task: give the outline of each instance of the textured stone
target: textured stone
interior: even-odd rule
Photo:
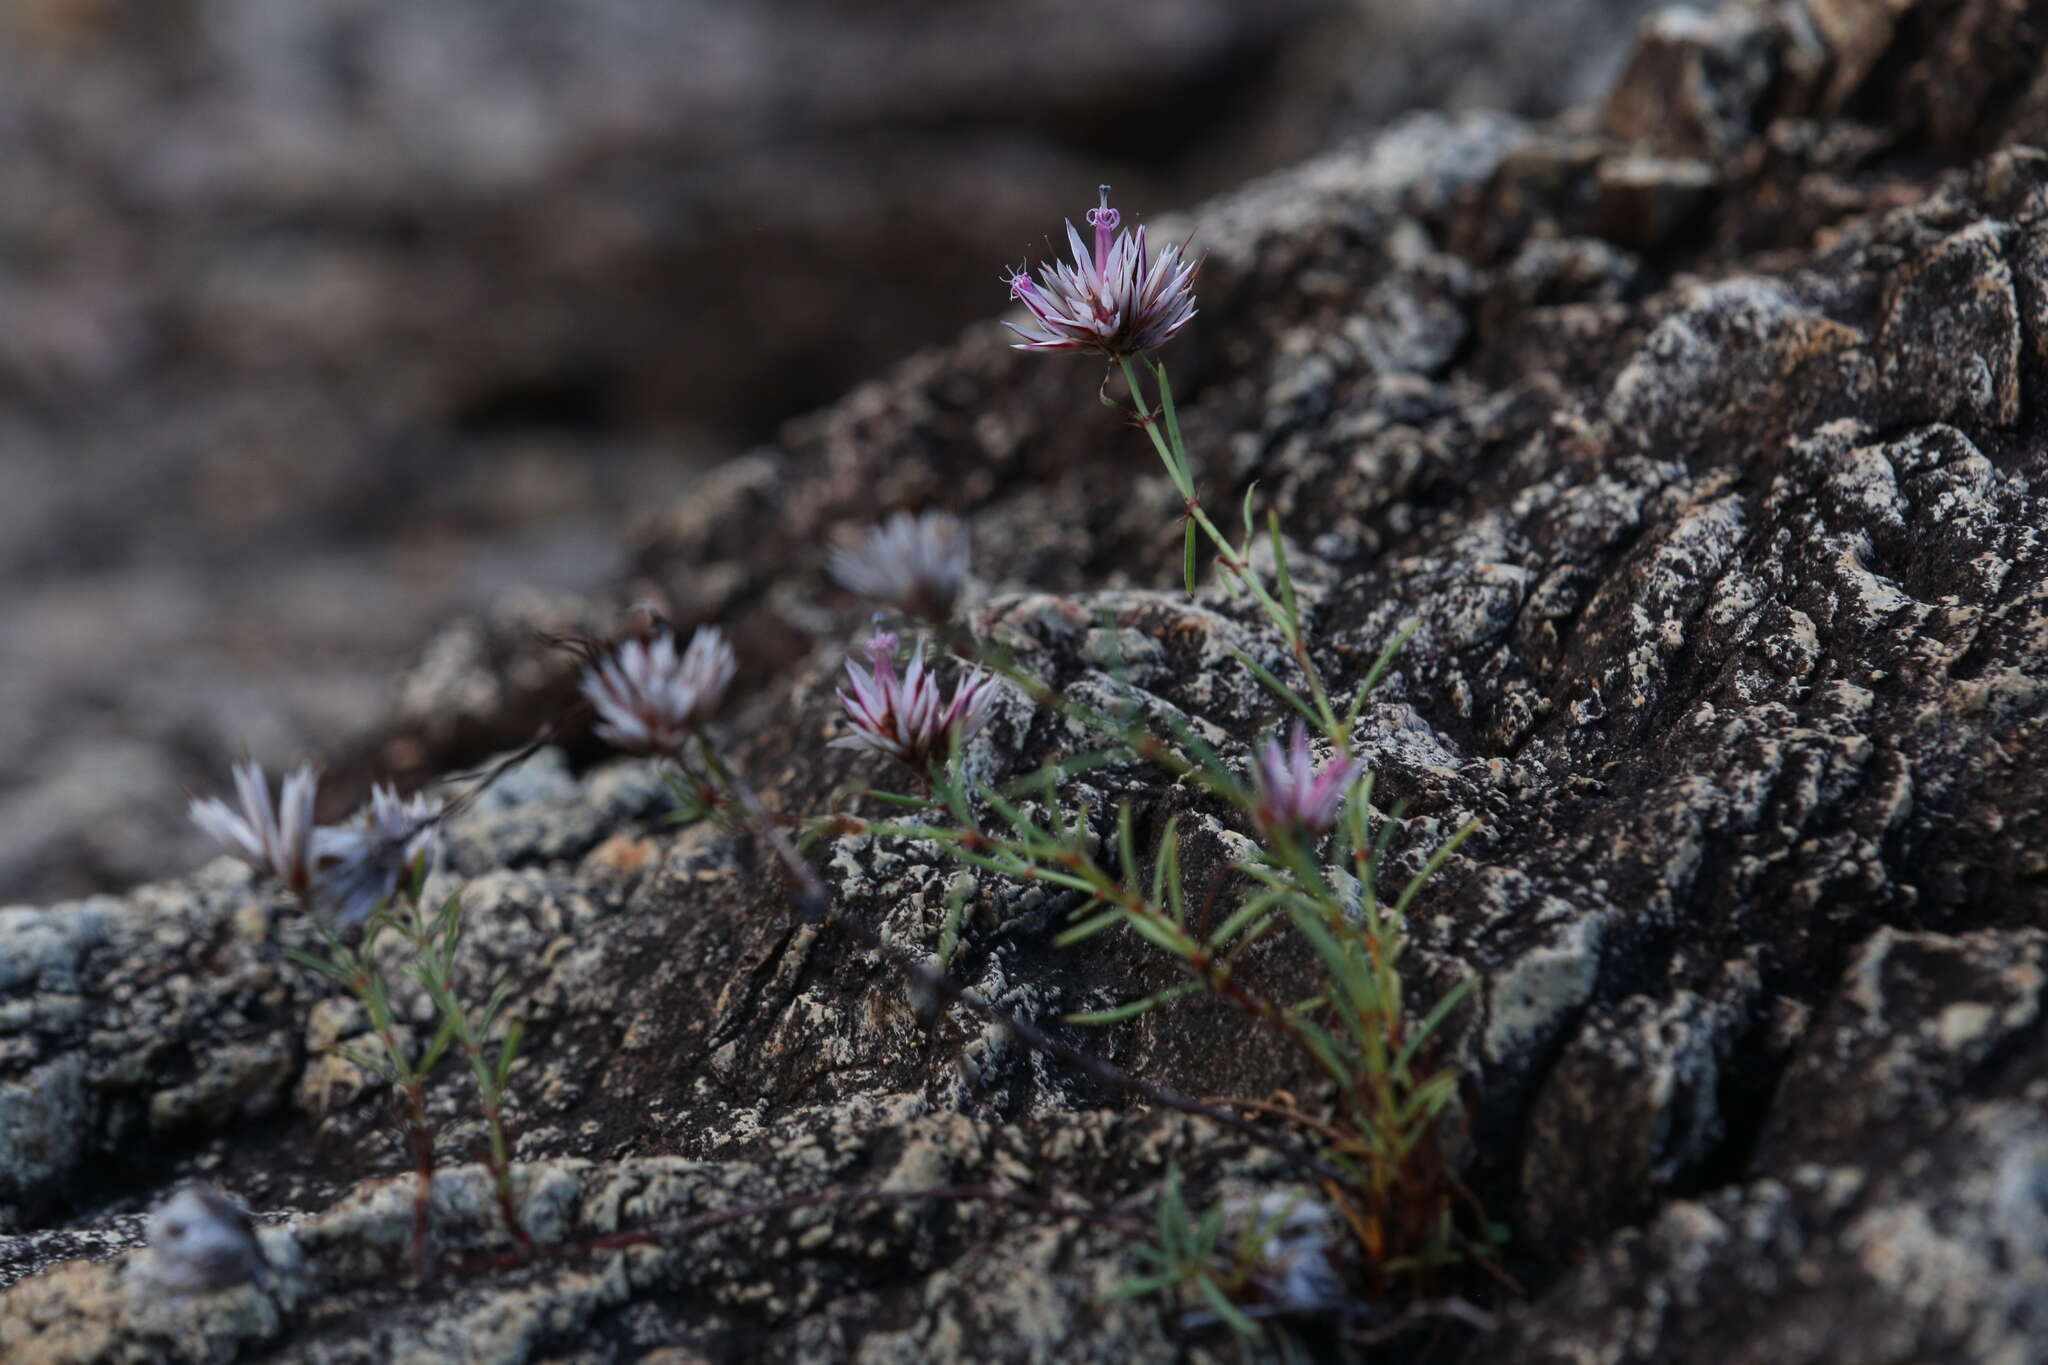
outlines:
[[[421,783],[480,748],[477,729],[561,701],[450,643],[423,679],[470,686],[407,690],[404,734],[384,726],[391,674],[448,618],[604,589],[619,575],[621,529],[653,504],[712,491],[774,424],[1000,305],[999,267],[1112,180],[1130,213],[1184,204],[1398,113],[1448,102],[1553,113],[1603,82],[1647,0],[1571,0],[1571,15],[1503,0],[1365,7],[1342,0],[1148,0],[1142,11],[1088,0],[957,0],[943,6],[839,0],[592,0],[569,7],[476,0],[304,0],[282,9],[266,0],[9,0],[0,6],[0,503],[1,653],[0,883],[10,898],[52,899],[130,886],[206,856],[176,807],[246,752],[276,766],[324,756],[338,809],[384,775]],[[708,563],[667,606],[681,620],[733,609],[752,581]],[[1601,24],[1591,45],[1563,25],[1580,14]]]
[[[1458,1160],[1489,1216],[1516,1231],[1499,1334],[1446,1336],[1444,1352],[1500,1362],[2033,1360],[2048,1281],[2039,904],[2048,876],[2048,473],[2034,428],[2048,269],[2048,157],[2008,143],[2022,105],[1938,83],[1911,38],[1955,18],[1945,49],[2040,51],[2030,20],[2006,7],[1925,0],[1804,24],[1785,6],[1661,21],[1606,114],[1545,129],[1498,115],[1422,116],[1207,205],[1184,221],[1207,247],[1200,320],[1168,354],[1205,498],[1233,511],[1247,484],[1281,514],[1319,666],[1344,695],[1406,621],[1416,632],[1361,716],[1355,742],[1393,827],[1384,873],[1398,880],[1468,819],[1482,827],[1414,904],[1408,995],[1418,1010],[1476,977],[1438,1044],[1463,1069]],[[80,1135],[70,1149],[0,1148],[15,1224],[7,1265],[114,1248],[138,1202],[182,1175],[225,1170],[309,1269],[304,1288],[152,1327],[95,1266],[44,1272],[9,1289],[0,1321],[61,1323],[79,1358],[122,1358],[144,1341],[281,1359],[570,1358],[668,1348],[709,1358],[1160,1359],[1229,1347],[1168,1308],[1103,1305],[1116,1245],[1012,1210],[807,1213],[680,1247],[403,1283],[406,1191],[383,1086],[335,1065],[362,1024],[277,960],[294,922],[225,868],[122,898],[9,913],[3,1084],[16,1132]],[[511,979],[530,1040],[514,1079],[513,1126],[535,1229],[554,1239],[798,1189],[994,1179],[1143,1211],[1170,1157],[1206,1198],[1279,1180],[1276,1159],[1123,1102],[960,1010],[935,1009],[839,927],[798,921],[765,849],[710,825],[675,831],[647,765],[579,766],[586,740],[565,722],[560,740],[458,818],[433,889],[465,888],[465,980]],[[754,669],[723,722],[728,751],[773,808],[799,815],[846,807],[880,764],[835,748],[834,675],[867,616],[822,574],[827,546],[898,505],[948,505],[975,522],[973,627],[1075,698],[1179,721],[1243,762],[1246,741],[1287,719],[1231,657],[1290,670],[1285,642],[1216,584],[1180,594],[1176,499],[1137,437],[1094,403],[1095,367],[1014,354],[991,325],[904,364],[785,430],[702,507],[651,517],[618,605],[651,590],[725,614]],[[1055,950],[1068,897],[977,875],[952,970],[984,996],[1043,1023],[1171,985],[1168,964],[1126,935]],[[1163,1009],[1086,1039],[1120,1064],[1197,1094],[1323,1103],[1308,1065],[1222,1009]],[[902,952],[932,952],[956,873],[932,846],[849,835],[813,847],[836,906]],[[1123,800],[1147,846],[1175,818],[1190,884],[1226,896],[1245,832],[1188,787],[1123,762],[1074,780],[1102,846]],[[476,696],[468,743],[524,740],[548,683],[542,648],[487,620],[421,674],[420,695]],[[1002,783],[1093,742],[1077,725],[1007,694],[963,757],[975,779]],[[446,1177],[444,1245],[463,1258],[501,1247],[473,1169]],[[430,1087],[444,1163],[468,1159],[481,1137],[467,1080],[451,1066]],[[256,1123],[199,1051],[243,1058],[294,1058]],[[1647,234],[1612,214],[1614,186],[1681,188],[1691,211]],[[1314,964],[1276,940],[1243,965],[1277,994],[1307,994]],[[74,1179],[89,1158],[129,1172],[118,1192]],[[1706,123],[1718,79],[1750,101]],[[1651,71],[1685,69],[1663,119]]]

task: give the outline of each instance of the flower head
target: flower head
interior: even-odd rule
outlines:
[[[194,799],[189,806],[190,819],[229,852],[260,871],[268,872],[296,894],[306,891],[313,873],[314,807],[318,781],[310,764],[303,764],[284,779],[275,808],[272,804],[267,777],[261,765],[249,760],[234,765],[239,811],[219,798]]]
[[[266,1284],[271,1269],[247,1211],[221,1191],[207,1185],[188,1185],[153,1210],[146,1229],[150,1255],[140,1271],[151,1287],[174,1294],[209,1294],[251,1282]]]
[[[1344,1301],[1349,1294],[1334,1260],[1342,1243],[1342,1228],[1336,1213],[1320,1199],[1299,1192],[1283,1189],[1269,1191],[1258,1197],[1231,1200],[1226,1206],[1227,1219],[1258,1239],[1259,1252],[1252,1277],[1277,1308],[1294,1313],[1315,1312]]]
[[[370,802],[345,825],[320,828],[315,837],[316,870],[311,899],[329,913],[337,927],[347,928],[364,922],[414,875],[423,860],[430,860],[442,811],[441,803],[421,793],[404,800],[389,785],[373,785]]]
[[[955,735],[962,743],[987,723],[989,706],[995,697],[996,679],[978,669],[958,682],[949,701],[942,702],[937,681],[924,668],[924,641],[919,639],[904,675],[897,677],[893,655],[899,641],[893,634],[878,633],[866,644],[873,673],[850,660],[847,665],[852,692],[840,691],[838,697],[853,727],[851,732],[832,741],[832,746],[873,750],[893,757],[921,773],[948,754]]]
[[[1036,282],[1025,269],[1008,276],[1012,296],[1033,315],[1027,326],[1005,323],[1023,339],[1015,348],[1036,351],[1082,351],[1117,358],[1149,351],[1167,342],[1195,315],[1193,282],[1199,263],[1185,260],[1182,246],[1169,244],[1153,260],[1148,253],[1143,224],[1130,232],[1117,232],[1120,216],[1109,204],[1109,186],[1103,185],[1099,205],[1086,216],[1095,231],[1092,254],[1070,220],[1066,225],[1073,261],[1042,265]]]
[[[834,548],[829,559],[829,573],[845,588],[862,597],[898,608],[907,614],[942,624],[950,615],[969,567],[970,547],[966,526],[959,518],[934,510],[916,516],[901,510],[870,532],[858,546]]]
[[[685,650],[678,653],[673,635],[664,630],[651,641],[627,639],[611,656],[585,669],[581,688],[600,716],[597,734],[624,751],[646,754],[673,754],[715,712],[738,668],[735,654],[716,626],[700,627]]]
[[[1317,771],[1304,726],[1296,721],[1287,747],[1270,738],[1257,750],[1253,771],[1253,821],[1260,834],[1270,840],[1314,839],[1334,826],[1343,798],[1363,766],[1351,758],[1334,758]]]

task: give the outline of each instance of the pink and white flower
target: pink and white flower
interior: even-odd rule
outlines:
[[[585,669],[581,687],[598,714],[597,735],[624,751],[654,755],[675,754],[717,708],[737,671],[736,655],[716,626],[700,627],[686,648],[679,655],[673,635],[664,630],[650,642],[633,638],[622,643],[612,655]]]
[[[318,829],[315,838],[317,869],[311,898],[343,929],[362,923],[406,885],[423,861],[431,859],[443,809],[441,803],[421,792],[406,800],[392,787],[379,783],[372,787],[370,802],[346,824]]]
[[[899,678],[893,657],[899,641],[894,634],[880,633],[869,639],[866,649],[873,666],[872,672],[848,660],[851,690],[837,693],[853,730],[831,741],[834,747],[865,749],[889,755],[922,773],[947,756],[956,736],[962,743],[987,723],[998,680],[978,669],[957,682],[950,700],[942,701],[938,682],[925,668],[923,639],[918,640],[905,673]]]
[[[1085,216],[1094,229],[1094,247],[1091,254],[1070,220],[1066,225],[1073,261],[1042,265],[1036,282],[1025,268],[1008,276],[1011,293],[1032,314],[1027,325],[1004,323],[1023,339],[1015,348],[1033,351],[1083,351],[1115,359],[1151,351],[1167,342],[1195,315],[1193,282],[1200,263],[1185,260],[1184,245],[1165,245],[1154,260],[1148,253],[1145,226],[1119,233],[1120,213],[1109,205],[1109,186],[1100,186],[1100,205]]]
[[[229,852],[260,871],[268,872],[296,894],[305,893],[314,871],[314,808],[318,781],[311,764],[302,764],[283,780],[275,808],[271,799],[267,777],[261,764],[246,760],[233,766],[240,810],[218,798],[194,799],[188,807],[191,820]]]
[[[1317,770],[1304,726],[1296,721],[1288,745],[1283,747],[1277,739],[1269,739],[1257,750],[1253,767],[1253,824],[1267,841],[1294,841],[1317,838],[1334,827],[1345,796],[1363,766],[1353,758],[1335,758]]]
[[[971,553],[967,527],[957,516],[930,509],[918,516],[900,510],[853,547],[834,548],[828,561],[833,578],[854,594],[935,623],[947,621],[968,572]]]

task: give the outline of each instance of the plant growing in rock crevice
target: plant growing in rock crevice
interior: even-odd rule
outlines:
[[[1430,1039],[1468,990],[1471,979],[1441,996],[1419,1021],[1408,1017],[1400,971],[1406,914],[1420,890],[1476,826],[1461,828],[1389,899],[1377,885],[1395,820],[1374,818],[1371,775],[1351,755],[1354,728],[1367,697],[1414,626],[1391,641],[1345,705],[1335,701],[1314,657],[1276,515],[1260,531],[1246,490],[1241,540],[1225,535],[1202,508],[1166,368],[1146,356],[1193,317],[1193,270],[1172,247],[1156,263],[1145,260],[1143,230],[1121,234],[1106,189],[1089,218],[1096,232],[1092,254],[1069,224],[1074,261],[1012,276],[1012,292],[1034,316],[1018,349],[1083,351],[1107,357],[1129,388],[1131,420],[1147,434],[1185,508],[1183,580],[1192,596],[1205,539],[1232,595],[1252,602],[1288,648],[1298,687],[1239,650],[1235,657],[1296,717],[1289,740],[1254,745],[1249,781],[1184,725],[1153,734],[1129,716],[1108,716],[1058,697],[989,645],[954,627],[954,646],[1110,739],[1109,757],[1141,757],[1204,792],[1219,810],[1233,810],[1256,838],[1259,852],[1238,864],[1245,894],[1214,924],[1194,925],[1181,875],[1179,829],[1171,819],[1147,862],[1136,845],[1134,807],[1125,801],[1116,812],[1113,858],[1098,853],[1087,810],[1062,803],[1060,785],[1099,754],[1052,764],[1039,776],[1001,791],[966,783],[960,763],[929,753],[907,760],[927,784],[930,799],[890,796],[918,813],[892,822],[840,821],[832,828],[936,844],[968,868],[1065,887],[1084,898],[1059,943],[1072,944],[1123,927],[1173,958],[1185,977],[1178,985],[1114,1008],[1071,1017],[1074,1022],[1108,1026],[1200,992],[1221,999],[1289,1042],[1327,1077],[1338,1099],[1328,1117],[1264,1106],[1312,1136],[1319,1154],[1344,1173],[1324,1189],[1362,1248],[1376,1284],[1400,1277],[1424,1284],[1434,1269],[1489,1251],[1459,1218],[1460,1189],[1441,1132],[1459,1074],[1428,1064]],[[1246,979],[1247,953],[1268,936],[1289,929],[1315,953],[1324,987],[1303,1000],[1272,999]],[[1310,730],[1331,757],[1316,763]],[[1270,569],[1254,567],[1260,549],[1269,550]]]
[[[458,991],[454,961],[462,930],[462,900],[457,890],[429,910],[424,888],[441,821],[450,811],[424,796],[402,801],[389,787],[377,786],[364,810],[343,826],[316,827],[312,819],[318,777],[304,764],[286,779],[274,808],[262,767],[247,761],[235,767],[240,811],[215,798],[192,801],[191,818],[230,852],[275,879],[296,898],[319,941],[319,949],[287,947],[289,959],[337,985],[361,1005],[378,1047],[341,1049],[350,1063],[385,1080],[398,1102],[415,1181],[410,1255],[416,1271],[427,1268],[437,1139],[427,1100],[428,1080],[451,1045],[459,1045],[468,1061],[485,1115],[490,1147],[487,1158],[506,1231],[523,1250],[534,1246],[517,1213],[503,1108],[522,1033],[516,1021],[507,1023],[492,1050],[486,1044],[503,1020],[510,984],[501,982],[479,1010]],[[410,950],[405,972],[428,997],[438,1021],[432,1038],[417,1051],[407,1045],[377,943],[389,932]]]
[[[1241,541],[1226,536],[1201,507],[1166,370],[1145,356],[1193,317],[1193,270],[1174,249],[1155,263],[1144,254],[1143,231],[1121,235],[1104,191],[1091,255],[1069,225],[1075,262],[1012,277],[1012,293],[1033,312],[1021,349],[1078,350],[1110,358],[1131,392],[1130,416],[1152,443],[1185,507],[1184,586],[1195,592],[1201,539],[1208,541],[1231,595],[1254,604],[1286,645],[1298,687],[1239,650],[1235,656],[1296,720],[1290,738],[1253,744],[1249,779],[1187,726],[1167,718],[1163,730],[1062,697],[999,647],[945,616],[965,575],[964,533],[933,519],[901,520],[835,560],[835,577],[940,626],[945,646],[973,664],[946,700],[926,640],[918,639],[904,673],[896,674],[897,637],[884,633],[867,642],[873,672],[849,664],[854,691],[840,694],[850,732],[835,743],[884,754],[914,776],[917,793],[869,792],[906,813],[888,821],[841,815],[812,821],[807,840],[859,834],[937,846],[965,869],[1057,886],[1082,898],[1062,945],[1125,928],[1170,956],[1185,979],[1160,993],[1069,1021],[1107,1027],[1200,992],[1221,1000],[1288,1042],[1329,1080],[1337,1099],[1330,1115],[1255,1103],[1308,1138],[1325,1195],[1358,1244],[1375,1286],[1426,1286],[1437,1269],[1490,1252],[1458,1212],[1462,1197],[1442,1133],[1459,1074],[1430,1066],[1430,1040],[1467,990],[1450,990],[1419,1020],[1409,1018],[1400,971],[1406,915],[1416,895],[1475,826],[1458,830],[1389,900],[1377,884],[1397,817],[1374,820],[1371,776],[1352,755],[1353,732],[1365,702],[1409,632],[1392,640],[1343,705],[1335,701],[1314,657],[1276,516],[1260,532],[1247,491]],[[1136,759],[1201,792],[1215,814],[1248,828],[1259,850],[1237,864],[1243,893],[1217,922],[1191,923],[1174,820],[1147,859],[1136,846],[1134,805],[1118,807],[1112,840],[1098,839],[1094,813],[1063,798],[1063,786],[1091,766]],[[960,753],[982,721],[997,678],[1102,736],[1103,748],[1054,760],[1038,774],[1000,789],[966,779]],[[1290,931],[1314,953],[1323,986],[1305,999],[1275,999],[1249,979],[1248,953],[1268,937]],[[1219,1279],[1202,1268],[1224,1238],[1212,1215],[1201,1254],[1188,1258],[1189,1238],[1153,1254],[1178,1268],[1164,1281],[1198,1290],[1232,1325],[1249,1330],[1244,1314],[1222,1310],[1253,1278]],[[1007,1024],[1033,1047],[1080,1059],[1035,1026],[1004,1016],[924,962],[894,958],[921,987]],[[750,789],[722,763],[700,723],[691,729],[712,784],[760,815]],[[1084,1068],[1194,1113],[1219,1111],[1085,1059]],[[823,890],[806,862],[778,843],[806,904],[822,906]],[[934,962],[949,960],[960,930],[955,896]],[[585,686],[597,702],[618,662],[595,664]],[[1264,1239],[1253,1223],[1232,1232],[1233,1256]],[[883,946],[870,930],[850,925],[869,946]],[[1330,755],[1317,763],[1310,734]]]
[[[1285,645],[1287,663],[1276,672],[1241,650],[1234,655],[1292,722],[1287,737],[1240,734],[1244,756],[1221,752],[1171,711],[1149,721],[1136,705],[1108,710],[1063,694],[956,617],[968,566],[966,526],[944,515],[900,516],[831,561],[839,582],[928,624],[938,640],[875,633],[840,698],[849,728],[834,743],[886,757],[912,775],[916,792],[867,792],[901,812],[892,819],[821,816],[804,825],[805,842],[861,834],[940,848],[963,870],[1061,887],[1079,900],[1059,945],[1125,929],[1163,953],[1182,979],[1144,998],[1067,1017],[1068,1024],[1109,1027],[1198,994],[1218,1000],[1293,1047],[1328,1082],[1334,1099],[1325,1113],[1273,1102],[1201,1100],[1115,1068],[1032,1021],[1000,1010],[945,973],[960,940],[967,882],[956,878],[935,955],[907,955],[849,916],[838,922],[909,976],[921,1000],[957,1006],[1100,1081],[1228,1127],[1281,1153],[1320,1189],[1307,1203],[1221,1205],[1195,1216],[1174,1173],[1158,1199],[1158,1235],[1128,1293],[1187,1292],[1218,1320],[1250,1335],[1266,1313],[1344,1311],[1339,1261],[1361,1260],[1375,1292],[1403,1289],[1419,1306],[1441,1268],[1490,1255],[1462,1205],[1444,1134],[1460,1077],[1431,1063],[1431,1039],[1465,994],[1460,986],[1411,1019],[1400,969],[1412,901],[1474,826],[1457,831],[1389,898],[1378,885],[1398,816],[1373,811],[1373,778],[1354,753],[1354,731],[1366,700],[1408,634],[1395,637],[1344,702],[1321,673],[1275,515],[1258,525],[1246,490],[1240,539],[1227,536],[1202,508],[1166,369],[1148,356],[1193,318],[1195,265],[1178,246],[1150,256],[1142,228],[1124,234],[1104,188],[1090,251],[1069,225],[1074,261],[1011,277],[1012,294],[1032,312],[1021,349],[1103,355],[1129,391],[1124,411],[1148,436],[1183,504],[1183,586],[1193,595],[1206,543],[1232,600],[1253,606]],[[362,1003],[380,1050],[346,1055],[386,1078],[402,1104],[415,1166],[414,1265],[426,1268],[435,1150],[425,1087],[441,1059],[458,1047],[468,1064],[490,1135],[489,1169],[515,1261],[574,1250],[536,1245],[519,1221],[503,1108],[521,1037],[502,984],[478,1007],[464,999],[455,966],[463,926],[460,893],[430,904],[424,884],[442,809],[380,790],[351,826],[315,829],[311,771],[294,773],[276,809],[259,769],[237,770],[243,809],[195,802],[193,817],[239,856],[277,877],[305,906],[324,948],[291,955]],[[829,893],[798,847],[717,745],[710,727],[738,670],[734,651],[715,626],[700,628],[685,647],[661,624],[609,647],[574,641],[587,663],[582,690],[607,741],[670,765],[679,821],[725,818],[764,839],[784,864],[798,911],[811,920],[831,912]],[[1149,850],[1139,848],[1137,803],[1096,811],[1070,795],[1074,778],[1109,764],[1148,766],[1196,798],[1190,817],[1245,832],[1256,851],[1236,861],[1220,914],[1190,914],[1178,813]],[[963,756],[1006,688],[1075,722],[1101,742],[1004,786],[969,779]],[[730,1216],[836,1202],[983,1199],[1126,1227],[1122,1218],[1001,1186],[815,1192]],[[376,945],[388,934],[405,948],[406,973],[431,1003],[437,1028],[422,1049],[406,1048]],[[1287,934],[1307,948],[1320,985],[1304,998],[1284,998],[1258,983],[1254,949]],[[581,1249],[640,1245],[681,1234],[675,1228],[623,1232]],[[1357,1254],[1337,1257],[1329,1230],[1344,1228]]]

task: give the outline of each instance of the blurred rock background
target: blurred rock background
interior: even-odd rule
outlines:
[[[279,763],[359,748],[388,712],[395,680],[437,624],[516,594],[570,593],[618,581],[630,527],[787,418],[1004,304],[999,275],[1109,179],[1127,210],[1169,211],[1416,107],[1496,106],[1543,116],[1596,94],[1621,60],[1642,0],[1140,0],[574,0],[0,0],[0,902],[71,895],[173,872],[205,855],[183,820],[184,793],[219,785],[237,752]]]

